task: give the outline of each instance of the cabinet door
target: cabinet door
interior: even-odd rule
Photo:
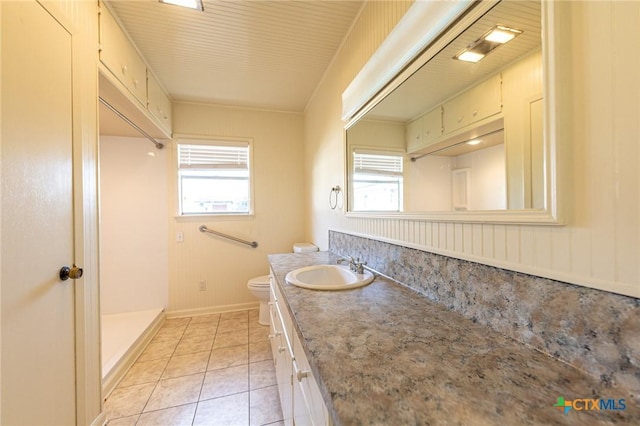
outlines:
[[[148,110],[166,130],[170,133],[172,124],[171,119],[171,102],[160,86],[154,76],[149,72],[147,72],[148,96]]]
[[[124,56],[123,47],[126,41],[119,28],[117,23],[111,14],[106,8],[102,7],[100,11],[99,21],[100,60],[118,79],[122,74],[121,68],[126,60]]]
[[[291,318],[285,305],[283,297],[279,289],[275,283],[273,283],[277,300],[277,304],[276,305],[281,316],[284,328],[284,335],[290,348],[292,348],[291,337],[294,332],[293,327],[293,322]]]
[[[276,377],[283,416],[284,425],[293,425],[293,400],[292,389],[293,359],[291,353],[288,349],[284,339],[281,336],[273,340],[278,347],[274,360],[276,371]]]
[[[501,94],[501,75],[498,74],[475,87],[469,91],[469,123],[473,123],[489,117],[501,112],[502,103]]]
[[[422,118],[419,118],[407,124],[405,137],[406,141],[406,149],[408,153],[414,151],[420,147],[422,142]]]
[[[467,113],[469,100],[465,93],[445,103],[443,107],[443,121],[444,133],[447,134],[452,132],[465,126],[470,122],[469,116]]]
[[[272,351],[272,355],[275,363],[277,356],[277,349],[279,345],[277,339],[279,339],[282,334],[282,327],[277,318],[277,309],[275,305],[275,300],[273,297],[273,293],[271,293],[271,299],[269,303],[270,325],[270,330],[269,337]]]
[[[448,134],[469,125],[501,112],[502,107],[501,90],[501,76],[498,74],[483,82],[449,101],[444,104],[443,119],[444,134]]]
[[[137,100],[146,106],[147,104],[147,91],[146,66],[144,62],[140,57],[135,49],[130,45],[128,45],[128,60],[125,66],[126,72],[125,83]]]
[[[318,385],[311,371],[310,366],[299,339],[297,335],[293,335],[293,347],[295,358],[293,363],[294,401],[294,414],[295,424],[313,425],[317,426],[330,424],[328,412]]]
[[[294,377],[293,384],[293,402],[294,400],[293,409],[294,425],[298,426],[298,425],[302,426],[313,425],[312,420],[311,413],[300,383]],[[295,360],[293,364],[294,371],[294,375],[300,370]]]
[[[134,96],[143,106],[147,107],[147,94],[146,67],[143,60],[139,56],[127,37],[107,8],[103,6],[100,12],[100,29],[99,33],[101,49],[100,50],[100,60],[111,72]]]
[[[270,337],[273,357],[276,373],[276,377],[284,424],[288,426],[293,425],[293,391],[292,387],[293,355],[291,348],[285,336],[286,331],[283,322],[279,309],[276,289],[274,289],[275,283],[272,282],[271,286],[270,301],[270,318],[271,324],[269,339]]]
[[[442,108],[438,107],[424,115],[422,119],[422,147],[428,146],[432,144],[439,139],[442,135]]]

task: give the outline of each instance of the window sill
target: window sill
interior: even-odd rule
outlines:
[[[252,219],[256,216],[252,213],[230,213],[228,214],[201,214],[179,215],[175,215],[174,218],[177,222],[182,222],[187,223],[191,222],[208,221],[212,222],[215,221],[232,221],[241,220]]]

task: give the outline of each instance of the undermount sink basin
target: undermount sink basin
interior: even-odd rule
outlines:
[[[318,290],[342,290],[356,288],[364,286],[370,283],[374,280],[374,275],[366,269],[362,275],[350,270],[348,266],[338,265],[314,265],[297,269],[288,273],[285,278],[288,283],[292,285],[304,288]]]

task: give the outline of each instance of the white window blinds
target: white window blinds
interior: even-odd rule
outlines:
[[[238,145],[212,145],[190,144],[178,144],[178,160],[180,169],[223,169],[248,170],[249,164],[249,148],[248,144]]]
[[[360,173],[375,174],[391,176],[402,176],[403,168],[403,157],[400,155],[378,154],[359,152],[355,151],[353,154],[354,164],[353,163],[354,173]]]
[[[179,204],[180,214],[249,214],[252,210],[252,191],[250,142],[209,140],[205,141],[195,141],[179,140],[177,145]]]

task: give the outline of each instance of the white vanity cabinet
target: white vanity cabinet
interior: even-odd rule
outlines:
[[[317,383],[311,371],[309,363],[299,338],[293,326],[293,322],[285,304],[284,300],[271,271],[270,286],[270,340],[276,372],[277,382],[283,415],[284,425],[312,425],[316,426],[332,424],[329,414]]]

